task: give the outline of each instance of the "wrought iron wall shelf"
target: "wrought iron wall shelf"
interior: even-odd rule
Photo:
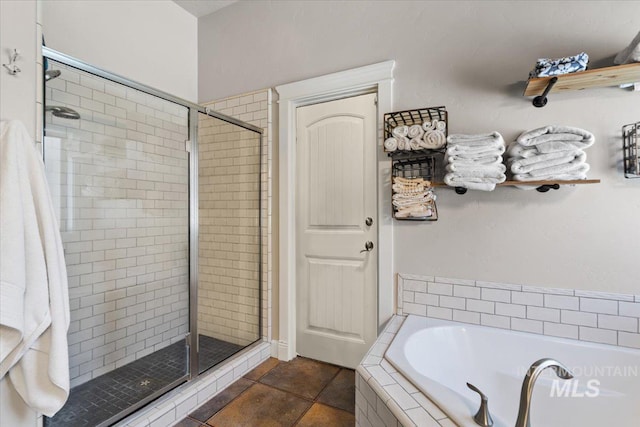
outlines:
[[[640,145],[640,122],[637,123],[626,125],[622,127],[623,141],[623,153],[625,178],[640,178],[640,154],[638,145]]]
[[[534,96],[538,95],[534,100],[534,105],[538,107],[546,106],[546,94],[553,93],[580,90],[600,87],[615,86],[629,83],[640,82],[640,63],[633,63],[631,64],[619,65],[550,77],[534,78],[529,78],[524,92],[524,96]]]
[[[388,113],[384,115],[384,122],[383,127],[385,140],[393,136],[393,129],[399,126],[404,126],[421,125],[426,121],[430,121],[437,120],[445,123],[446,127],[444,131],[445,139],[448,134],[449,125],[448,120],[448,114],[444,106],[430,107]],[[404,150],[398,150],[391,152],[385,150],[388,156],[394,160],[399,159],[403,160],[408,159],[413,159],[431,155],[435,153],[444,153],[446,143],[440,148],[436,149]]]
[[[392,174],[394,178],[399,177],[409,179],[414,179],[421,178],[431,183],[435,174],[436,160],[433,155],[424,155],[419,157],[415,157],[411,159],[394,159],[392,163]],[[432,215],[428,217],[397,217],[398,209],[392,205],[393,215],[396,220],[421,221],[436,221],[438,217],[437,207],[434,199],[428,204],[432,210]],[[392,200],[395,193],[392,188]]]

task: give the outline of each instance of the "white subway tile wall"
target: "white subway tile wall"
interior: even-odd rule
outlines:
[[[262,337],[271,340],[271,284],[272,280],[271,247],[271,170],[272,150],[271,129],[272,123],[271,112],[272,96],[270,88],[204,104],[216,111],[254,125],[263,129],[262,154],[260,158],[258,134],[201,114],[200,119],[199,149],[200,153],[200,233],[199,310],[198,322],[201,333],[242,345],[257,339],[260,316],[262,321]],[[262,229],[258,231],[258,190],[261,190],[261,214]],[[258,263],[262,264],[262,295],[258,295]],[[258,232],[262,239],[262,260],[258,259]],[[257,298],[262,298],[262,313],[258,313]],[[259,165],[263,171],[258,177]]]
[[[188,329],[188,159],[185,147],[188,131],[188,110],[177,105],[59,64],[49,60],[50,68],[62,70],[61,76],[46,83],[45,96],[47,106],[68,106],[81,114],[81,120],[62,119],[47,113],[44,149],[47,175],[59,219],[68,272],[71,322],[68,334],[71,384],[75,386],[184,338]]]
[[[514,330],[635,348],[640,348],[640,295],[617,294],[591,291],[575,291],[570,289],[552,288],[437,277],[398,274],[398,300],[397,315],[411,314]]]

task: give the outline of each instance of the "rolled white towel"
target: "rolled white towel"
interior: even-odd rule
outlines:
[[[528,173],[537,170],[570,163],[574,164],[584,162],[586,161],[586,154],[581,150],[576,150],[571,152],[564,152],[566,151],[545,154],[541,154],[532,157],[516,159],[510,165],[511,173],[518,174]]]
[[[399,126],[395,127],[392,131],[393,136],[398,137],[407,137],[409,129],[409,128],[410,127],[402,125],[404,126]]]
[[[395,138],[398,142],[398,150],[403,151],[407,151],[411,150],[410,144],[408,138],[403,136],[399,136]]]
[[[427,120],[423,122],[422,127],[425,132],[431,130],[435,130],[436,128],[434,124],[429,120]]]
[[[414,138],[409,141],[411,150],[419,150],[423,149],[422,144],[421,146],[422,139],[420,138]]]
[[[527,147],[535,147],[540,153],[547,153],[559,151],[564,151],[573,148],[585,149],[591,146],[595,142],[595,138],[593,134],[585,130],[579,128],[566,126],[547,126],[524,132],[517,138],[517,142],[521,145]]]
[[[447,127],[445,121],[439,120],[435,120],[432,122],[432,126],[434,126],[436,130],[438,130],[444,133]]]
[[[384,141],[384,145],[385,151],[389,152],[393,152],[397,150],[398,148],[398,142],[396,138],[392,137],[389,138],[388,138]]]
[[[422,139],[423,140],[422,147],[429,149],[437,149],[441,148],[445,146],[447,141],[445,133],[439,130],[429,130],[425,132],[425,133]]]
[[[409,127],[407,137],[411,139],[418,138],[422,138],[423,134],[424,136],[424,131],[420,125],[413,125]]]
[[[453,172],[457,173],[461,175],[470,176],[476,176],[480,177],[489,176],[494,176],[506,173],[506,167],[504,164],[500,163],[488,165],[463,164],[455,163],[448,163],[445,168],[447,172]]]

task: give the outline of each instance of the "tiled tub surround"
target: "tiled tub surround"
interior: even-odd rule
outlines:
[[[394,316],[384,330],[356,370],[356,427],[435,427],[439,426],[452,427],[456,425],[432,402],[427,398],[391,365],[382,357],[406,318],[402,316]]]
[[[496,283],[492,282],[402,274],[398,274],[398,316],[394,316],[356,370],[356,426],[407,426],[456,426],[449,418],[385,360],[383,356],[404,321],[404,315],[411,314],[480,325],[636,348],[640,348],[639,324],[640,320],[640,295],[631,295]]]
[[[413,314],[441,319],[572,339],[636,348],[640,348],[640,295],[632,295],[499,283],[471,280],[398,274],[398,314]]]
[[[262,252],[262,314],[262,336],[271,339],[271,301],[272,277],[272,193],[272,159],[273,155],[272,126],[272,89],[265,89],[203,104],[216,111],[238,119],[263,129],[260,185],[261,186]],[[213,229],[211,238],[218,238],[214,234],[225,235],[224,230]],[[210,243],[201,241],[201,247],[210,250]],[[233,155],[238,158],[239,152]],[[220,191],[218,187],[215,191]]]
[[[60,77],[47,82],[45,93],[47,105],[68,106],[81,114],[81,120],[63,119],[46,114],[45,164],[53,198],[59,210],[61,230],[68,272],[71,319],[68,337],[71,386],[78,385],[183,339],[188,330],[188,162],[184,142],[187,138],[188,109],[49,60],[50,68],[62,70]]]

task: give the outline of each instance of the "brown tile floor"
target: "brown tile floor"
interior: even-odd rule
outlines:
[[[179,427],[270,427],[288,427],[292,426],[305,427],[329,426],[334,427],[353,427],[355,423],[355,380],[354,371],[305,358],[299,357],[289,362],[281,362],[272,358],[260,365],[193,412],[178,424]]]

